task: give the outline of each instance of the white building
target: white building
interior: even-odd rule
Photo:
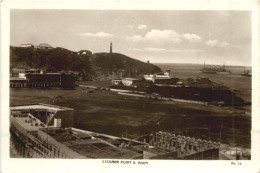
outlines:
[[[25,125],[26,128],[33,129],[37,130],[41,123],[45,126],[54,127],[64,127],[62,128],[69,127],[73,127],[74,111],[74,109],[52,105],[50,105],[41,103],[39,104],[26,105],[10,107],[10,110],[11,116],[15,122],[21,125]],[[25,122],[25,119],[29,121],[32,120],[37,120],[34,122],[30,122],[32,123]]]
[[[21,44],[20,47],[25,47],[23,48],[32,47],[34,46],[31,44]]]
[[[22,79],[26,79],[26,74],[24,73],[19,73],[19,76],[18,77]]]
[[[155,74],[155,78],[160,79],[169,79],[170,77],[170,73],[167,71],[163,73],[159,73]]]
[[[125,78],[123,79],[122,80],[123,85],[128,86],[133,86],[134,82],[135,81],[139,80],[135,78]]]
[[[53,49],[53,47],[47,43],[41,43],[35,48],[42,49]]]
[[[144,75],[145,80],[154,82],[156,78],[157,79],[170,79],[171,78],[170,74],[170,70],[166,70],[164,73],[162,72],[154,74]]]
[[[154,82],[155,78],[155,75],[154,74],[150,74],[148,75],[144,75],[142,76],[146,79],[145,80]]]
[[[87,50],[81,50],[76,53],[79,55],[91,55],[93,53],[91,51]]]
[[[118,84],[122,83],[122,79],[113,79],[112,82],[113,85],[120,85]]]

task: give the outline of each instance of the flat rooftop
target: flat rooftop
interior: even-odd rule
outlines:
[[[10,77],[10,81],[26,81],[26,79],[17,77]]]
[[[136,78],[124,78],[121,80],[139,80]]]
[[[62,107],[58,106],[45,104],[39,103],[41,104],[30,105],[16,106],[10,107],[10,110],[13,111],[31,110],[35,110],[39,109],[44,110],[53,110],[57,111],[64,110],[74,110],[71,108]]]
[[[176,148],[169,150],[162,148],[154,147],[150,147],[146,149],[145,150],[145,151],[156,154],[160,155],[165,154],[172,152],[176,152],[178,150],[174,149]]]
[[[12,116],[12,119],[14,124],[16,123],[20,125],[23,129],[30,132],[31,131],[37,131],[41,128],[44,128],[45,126],[45,124],[40,121],[40,120],[36,118],[31,115],[30,117],[29,113],[26,117],[26,115],[20,116]]]
[[[62,73],[28,73],[31,75],[60,75]]]
[[[139,153],[134,150],[130,148],[122,147],[117,146],[119,145],[113,145],[121,141],[117,141],[118,139],[112,138],[111,137],[109,141],[107,140],[103,140],[101,137],[97,138],[89,134],[77,131],[74,131],[70,129],[63,129],[52,128],[48,129],[40,129],[59,142],[65,145],[74,151],[75,151],[80,154],[89,158],[115,158],[120,159],[122,158],[127,159],[142,158],[142,153]],[[103,138],[107,138],[109,137],[105,137]]]

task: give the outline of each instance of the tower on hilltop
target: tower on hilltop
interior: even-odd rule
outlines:
[[[112,53],[112,42],[110,42],[110,53]]]

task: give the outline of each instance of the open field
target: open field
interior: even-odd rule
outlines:
[[[81,88],[76,88],[75,90],[47,89],[34,89],[22,88],[20,89],[10,89],[10,105],[17,105],[35,103],[45,103],[74,108],[74,127],[118,136],[126,136],[131,138],[135,138],[141,135],[160,130],[164,130],[175,133],[217,141],[221,140],[224,143],[249,148],[251,144],[250,141],[251,117],[250,113],[245,110],[224,107],[212,107],[201,105],[182,103],[145,100],[141,100],[135,97],[119,95],[115,92],[103,90],[97,90]]]

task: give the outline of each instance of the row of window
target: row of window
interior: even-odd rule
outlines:
[[[12,88],[16,88],[31,87],[60,87],[61,85],[61,83],[57,82],[59,83],[31,83],[27,85],[26,83],[10,83],[10,87]]]

